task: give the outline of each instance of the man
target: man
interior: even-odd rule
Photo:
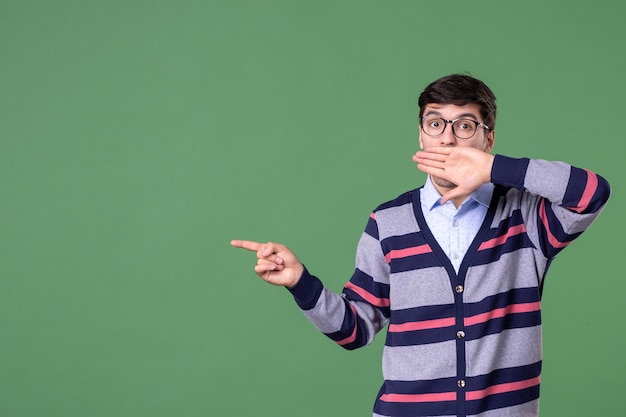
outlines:
[[[435,81],[420,94],[420,148],[413,158],[419,169],[429,175],[424,185],[374,209],[358,245],[355,271],[340,296],[324,288],[320,280],[309,273],[290,250],[281,244],[233,241],[231,245],[257,252],[256,274],[272,284],[287,287],[306,316],[323,333],[348,350],[369,344],[377,332],[388,325],[383,357],[383,383],[374,406],[374,416],[537,416],[542,358],[540,303],[544,277],[552,259],[591,224],[609,199],[609,183],[592,172],[560,162],[511,158],[490,153],[495,141],[496,98],[485,84],[470,76],[454,74]]]

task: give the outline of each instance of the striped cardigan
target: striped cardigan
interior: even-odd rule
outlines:
[[[355,349],[370,343],[378,331],[388,325],[383,357],[383,383],[374,406],[374,416],[525,416],[537,416],[542,358],[540,303],[544,277],[552,259],[591,224],[608,200],[610,189],[606,180],[592,172],[558,162],[511,158],[496,154],[491,175],[495,188],[488,212],[457,273],[429,230],[420,207],[419,189],[408,192],[378,207],[372,214],[358,245],[355,272],[340,295],[325,289],[321,281],[305,270],[298,284],[290,290],[305,315],[322,332],[345,349]]]

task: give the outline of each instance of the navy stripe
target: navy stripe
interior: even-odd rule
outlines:
[[[610,186],[606,179],[596,174],[598,181],[598,185],[592,198],[592,200],[585,211],[582,213],[594,213],[601,209],[605,205],[609,198],[611,190],[610,191]]]
[[[394,310],[391,320],[391,324],[401,324],[411,322],[418,320],[422,321],[425,320],[432,320],[450,317],[454,317],[454,305],[450,304],[444,304],[440,305],[424,306],[398,310]]]
[[[430,248],[426,253],[399,258],[392,258],[390,264],[391,274],[395,273],[430,267],[439,267],[440,263],[432,252],[432,242],[429,242],[424,234],[420,232],[416,232],[398,236],[394,236],[381,240],[381,246],[385,256],[394,250],[400,250],[422,246],[428,244]]]
[[[574,207],[578,206],[583,195],[591,174],[584,170],[576,167],[571,167],[570,176],[567,188],[563,198],[562,206],[567,207]],[[601,176],[596,174],[598,184],[588,205],[580,214],[596,213],[606,203],[610,194],[610,187],[607,181]]]
[[[452,392],[457,390],[457,378],[453,377],[448,378],[442,378],[427,380],[406,381],[400,380],[385,380],[383,387],[381,389],[381,393],[386,394],[427,394],[447,392]]]
[[[496,246],[492,248],[484,249],[478,252],[473,259],[472,266],[485,265],[498,261],[502,256],[527,248],[532,249],[536,249],[526,232],[520,234],[509,237],[504,244]]]
[[[469,391],[480,391],[492,386],[508,383],[512,383],[532,379],[540,376],[542,364],[540,361],[536,363],[524,366],[496,370],[490,374],[469,378],[467,386]],[[467,410],[468,414],[478,414],[490,410],[524,404],[539,398],[539,385],[519,390],[487,396],[481,399],[469,401],[467,405]]]
[[[551,203],[547,200],[545,200],[545,212],[549,231],[559,242],[564,243],[570,242],[582,234],[582,232],[571,234],[565,232],[561,223],[554,213]],[[537,211],[538,223],[539,227],[538,229],[541,248],[543,253],[546,257],[551,258],[555,256],[567,246],[556,247],[551,244],[548,237],[548,232],[541,217],[541,205],[539,205]]]
[[[509,329],[533,327],[541,324],[541,314],[539,310],[526,312],[508,314],[502,317],[493,318],[490,320],[472,325],[466,327],[465,331],[466,335],[465,340],[476,340],[490,334],[497,334]],[[466,304],[467,317],[471,317],[479,314],[488,313],[496,309],[505,308],[510,305],[538,302],[540,294],[537,288],[528,288],[524,289],[518,289],[487,298],[479,303]]]
[[[379,239],[379,233],[377,224],[376,220],[371,217],[370,217],[368,221],[365,229],[365,233],[377,240]]]
[[[412,198],[412,193],[416,190],[412,190],[402,194],[393,200],[384,203],[378,206],[375,211],[376,212],[391,208],[400,207],[406,204],[411,202]]]
[[[388,331],[386,342],[387,346],[403,346],[420,345],[452,340],[456,338],[456,331],[455,324],[451,326],[427,329],[398,332]],[[454,305],[436,305],[399,310],[395,310],[391,318],[391,325],[400,325],[417,321],[438,320],[444,318],[450,318],[454,317],[455,309]]]
[[[356,268],[350,280],[351,283],[358,287],[363,289],[378,298],[385,299],[389,299],[390,291],[390,285],[388,284],[375,281],[372,277],[358,268]],[[361,301],[365,301],[363,298],[348,288],[344,288],[344,293],[349,293],[353,295],[349,299],[357,299]]]
[[[465,331],[466,335],[465,340],[475,340],[480,339],[487,335],[501,333],[506,330],[521,328],[535,327],[541,324],[541,315],[540,311],[534,311],[532,312],[510,314],[500,318],[495,318],[485,322],[466,327]]]
[[[526,232],[523,232],[507,237],[503,243],[491,248],[482,249],[477,254],[473,261],[473,265],[484,265],[499,260],[504,254],[511,253],[524,248],[535,248],[532,242]],[[507,235],[510,229],[514,227],[524,225],[524,221],[520,209],[513,211],[510,217],[503,220],[494,228],[489,229],[486,236],[481,243]]]
[[[506,234],[512,227],[517,226],[524,224],[524,220],[520,209],[514,209],[510,216],[500,221],[496,227],[490,228],[483,240],[486,241],[499,237]]]
[[[476,415],[491,410],[520,405],[539,399],[540,391],[540,386],[536,385],[525,389],[511,392],[493,395],[484,398],[484,399],[466,402],[467,410],[468,415]]]
[[[432,252],[423,254],[410,256],[409,257],[393,259],[391,260],[390,267],[391,273],[397,273],[415,270],[421,268],[440,267],[442,263],[440,263]]]
[[[509,305],[535,302],[540,300],[538,290],[535,286],[531,288],[523,288],[513,289],[505,293],[502,293],[487,297],[479,302],[473,303],[466,303],[465,306],[467,316],[473,316],[491,311],[499,308],[503,308]]]
[[[386,255],[392,250],[399,250],[423,245],[429,243],[421,232],[415,232],[402,235],[398,236],[394,236],[386,238],[381,241],[381,245],[384,255]]]
[[[350,280],[351,283],[376,297],[376,298],[389,300],[390,292],[390,285],[376,281],[369,275],[357,268],[356,268]],[[345,287],[344,286],[343,293],[348,300],[359,301],[371,304],[371,303],[356,292],[349,288]],[[390,306],[374,306],[382,312],[385,317],[390,317]]]
[[[385,345],[393,347],[408,346],[416,346],[452,340],[456,338],[456,328],[452,325],[451,327],[431,329],[419,330],[404,332],[388,332]]]
[[[445,416],[456,415],[456,401],[427,402],[413,403],[388,403],[378,399],[375,404],[374,408],[374,412],[378,414],[399,417],[433,416]],[[457,397],[463,393],[458,393],[457,378],[442,378],[442,379],[415,381],[385,381],[379,392],[378,398],[384,394],[429,394],[436,393],[457,392]]]
[[[534,378],[540,375],[542,366],[542,362],[540,361],[532,364],[495,370],[489,374],[472,377],[468,379],[468,390],[471,391],[483,390],[491,386],[507,383],[522,381]]]
[[[292,288],[288,289],[292,294],[298,306],[303,310],[309,310],[315,307],[324,288],[323,283],[316,277],[310,274],[305,266],[302,276],[296,285]]]
[[[456,415],[456,401],[440,402],[408,403],[388,403],[381,401],[377,401],[374,407],[374,412],[381,415],[399,417],[413,417],[426,416],[431,417]]]
[[[586,171],[582,169],[571,167],[570,171],[570,175],[567,188],[561,205],[565,207],[577,207],[582,197],[588,181],[588,175]]]
[[[352,336],[356,325],[356,337],[354,341],[340,346],[348,350],[353,350],[365,346],[367,343],[368,337],[365,326],[361,318],[355,315],[350,306],[347,300],[344,300],[345,308],[344,319],[341,328],[338,332],[326,333],[326,334],[332,341],[338,342]]]
[[[527,158],[513,158],[498,154],[495,154],[491,174],[491,179],[493,183],[516,188],[522,191],[526,173],[530,160]]]
[[[579,236],[581,232],[569,234],[563,229],[563,226],[554,212],[553,208],[551,204],[548,200],[544,200],[545,202],[545,211],[546,217],[548,221],[548,227],[554,237],[560,242],[564,243],[569,242],[573,240]]]

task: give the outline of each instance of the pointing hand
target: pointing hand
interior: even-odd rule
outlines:
[[[231,245],[235,247],[244,249],[255,252],[257,256],[257,263],[255,267],[255,273],[269,283],[278,286],[284,286],[290,288],[296,285],[302,275],[304,268],[297,258],[286,246],[276,243],[261,243],[252,241],[240,240],[232,240]]]

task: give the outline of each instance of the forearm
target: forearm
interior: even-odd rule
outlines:
[[[553,162],[541,160],[517,159],[496,155],[492,170],[491,182],[521,190],[517,193],[520,199],[520,210],[525,222],[527,232],[532,241],[539,247],[546,258],[552,258],[575,239],[593,223],[608,200],[611,190],[605,179],[590,171],[574,167],[562,162]]]
[[[339,345],[349,350],[355,349],[366,345],[372,340],[374,335],[371,331],[371,327],[361,315],[365,316],[363,308],[373,310],[373,306],[356,306],[344,297],[325,288],[322,282],[305,268],[303,273],[297,285],[288,289],[305,316],[317,329]]]
[[[610,193],[610,188],[608,182],[600,176],[590,171],[575,167],[565,163],[524,158],[518,159],[496,154],[491,172],[491,181],[496,184],[500,184],[527,191],[532,194],[545,198],[552,203],[578,213],[596,213],[607,203]]]

